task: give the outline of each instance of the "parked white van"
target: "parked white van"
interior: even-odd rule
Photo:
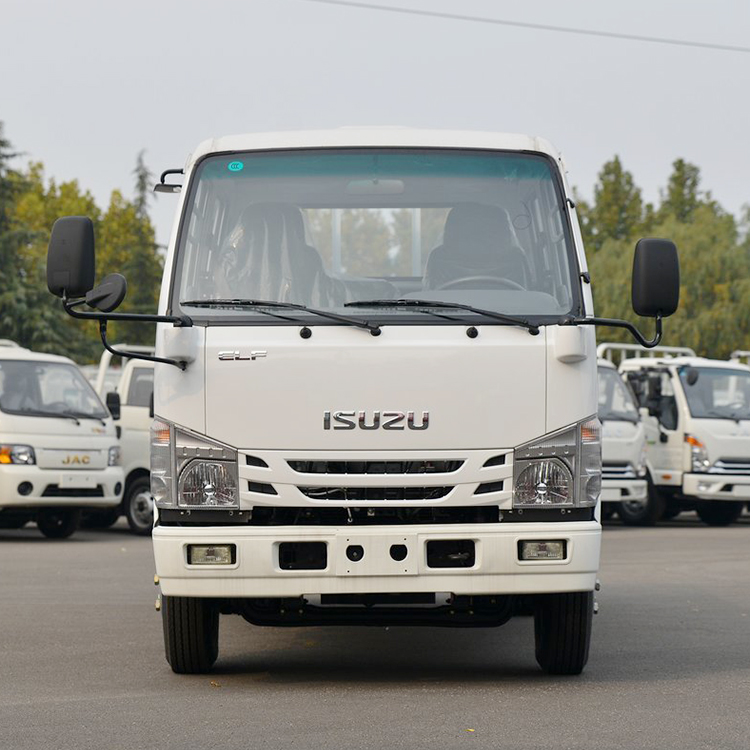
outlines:
[[[694,509],[707,525],[720,526],[729,524],[738,518],[750,496],[750,367],[739,363],[698,357],[689,348],[669,349],[654,349],[654,357],[641,350],[636,357],[622,359],[619,368],[638,391],[641,405],[649,416],[645,417],[649,471],[652,482],[649,500],[653,517],[673,516],[683,510]],[[607,345],[611,353],[632,354],[634,347],[626,345]]]
[[[119,504],[123,490],[123,473],[120,463],[120,450],[112,417],[76,365],[66,357],[34,352],[4,340],[0,345],[0,528],[19,528],[34,519],[43,535],[53,538],[66,538],[76,531],[82,508],[108,508]]]
[[[598,366],[599,403],[598,413],[602,426],[602,492],[603,514],[604,518],[616,511],[625,524],[639,525],[648,509],[646,450],[645,430],[634,395],[622,379],[615,366],[605,359],[599,359]]]

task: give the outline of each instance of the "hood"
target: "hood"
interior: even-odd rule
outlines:
[[[384,326],[382,335],[374,338],[367,331],[343,326],[315,326],[309,339],[301,339],[298,327],[208,327],[205,338],[205,434],[241,449],[388,450],[490,449],[515,446],[544,434],[546,427],[546,331],[535,337],[524,329],[502,326],[483,326],[478,337],[470,340],[464,326]]]

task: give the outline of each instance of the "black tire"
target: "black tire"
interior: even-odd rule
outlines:
[[[119,507],[93,510],[84,512],[80,524],[81,528],[100,529],[105,529],[111,527],[118,519],[120,515]]]
[[[716,527],[727,526],[737,520],[741,514],[744,506],[741,502],[719,501],[702,503],[696,508],[696,512],[699,517],[705,524]]]
[[[137,477],[126,489],[123,507],[131,532],[137,535],[150,535],[153,527],[153,501],[151,495],[149,477]]]
[[[36,521],[38,527],[41,533],[48,538],[57,539],[61,539],[69,537],[75,532],[79,525],[81,513],[80,509],[50,508],[43,508],[38,511]]]
[[[602,503],[601,508],[601,517],[602,521],[606,521],[612,519],[615,513],[615,504],[609,502],[607,503]]]
[[[210,599],[162,596],[162,617],[166,658],[175,674],[197,674],[209,672],[218,656],[219,612],[215,602]]]
[[[648,484],[647,498],[645,502],[625,501],[619,503],[617,509],[618,515],[624,524],[630,526],[654,526],[663,516],[666,506],[666,500],[662,492],[653,484],[649,477]]]
[[[572,593],[539,595],[534,616],[535,644],[535,656],[540,667],[549,674],[576,675],[581,673],[588,660],[593,614],[594,592],[576,592]]]

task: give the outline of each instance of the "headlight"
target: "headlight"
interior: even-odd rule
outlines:
[[[5,444],[0,446],[0,464],[19,464],[32,465],[36,463],[34,450],[31,446],[25,445],[19,445]]]
[[[644,478],[647,474],[647,456],[645,442],[641,449],[639,460],[636,466],[636,473],[639,478]]]
[[[513,506],[521,508],[528,507],[591,507],[597,503],[601,489],[601,446],[600,423],[597,418],[592,418],[571,427],[549,434],[516,449],[514,457],[514,483]]]
[[[117,466],[121,465],[121,451],[120,446],[110,446],[108,453],[108,467]]]
[[[161,420],[154,420],[152,427],[151,450],[151,490],[158,507],[215,508],[238,508],[239,504],[237,454],[234,449],[199,435],[184,430]]]
[[[706,473],[710,467],[710,463],[707,450],[705,444],[692,435],[685,434],[685,442],[690,446],[691,466],[692,473]]]

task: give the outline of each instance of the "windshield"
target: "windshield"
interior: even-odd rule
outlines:
[[[401,319],[448,323],[472,317],[472,313],[462,309],[431,316],[429,309],[345,307],[350,302],[406,298],[458,303],[512,315],[534,316],[551,321],[579,309],[576,262],[556,167],[549,158],[536,154],[438,149],[415,150],[374,148],[247,153],[208,157],[201,162],[192,181],[180,236],[173,307],[196,319],[217,318],[292,324],[313,319],[306,312],[266,311],[223,304],[191,306],[188,301],[255,300],[293,303],[368,319]]]
[[[603,421],[609,420],[628,421],[635,423],[639,422],[639,412],[632,393],[625,384],[616,370],[608,367],[598,367],[598,384],[599,388],[598,411],[599,419]]]
[[[691,415],[696,418],[750,419],[750,372],[732,369],[682,367],[679,372],[680,380],[687,399]]]
[[[110,416],[90,385],[75,365],[58,362],[43,362],[24,360],[0,360],[0,409],[5,412],[15,414],[26,414],[30,416],[43,416],[68,415],[101,419]]]

